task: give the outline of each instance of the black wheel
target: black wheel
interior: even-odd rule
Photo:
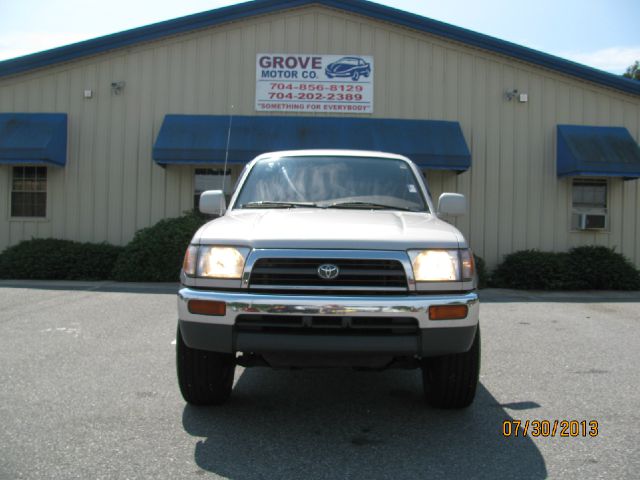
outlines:
[[[232,389],[235,367],[235,359],[233,355],[206,351],[190,348],[184,342],[178,327],[176,338],[176,359],[178,382],[184,401],[194,405],[218,405],[224,403],[230,396]]]
[[[352,76],[352,80],[354,81],[358,81],[360,75],[359,72],[355,71],[356,72],[353,72]]]
[[[479,379],[480,363],[480,327],[478,326],[473,343],[469,351],[464,353],[446,355],[424,359],[422,365],[423,384],[426,401],[434,407],[448,409],[456,409],[468,407],[473,401]]]

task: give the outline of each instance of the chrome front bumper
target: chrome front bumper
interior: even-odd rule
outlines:
[[[477,325],[479,316],[479,304],[477,292],[454,294],[397,296],[323,296],[258,294],[197,290],[183,287],[178,294],[178,311],[180,320],[207,324],[234,325],[237,316],[245,314],[281,315],[340,316],[409,316],[418,319],[420,329],[431,328],[464,327]],[[428,310],[431,305],[468,305],[469,312],[466,318],[457,320],[429,320]],[[226,316],[210,316],[190,313],[187,307],[188,301],[193,299],[226,302]]]
[[[178,294],[179,325],[183,341],[190,347],[203,350],[231,353],[241,352],[263,354],[340,355],[384,355],[390,357],[423,357],[468,351],[472,343],[477,329],[479,314],[478,296],[475,292],[455,294],[399,296],[317,296],[279,295],[196,290],[184,287]],[[400,317],[414,317],[418,322],[419,329],[417,334],[380,336],[375,334],[351,335],[324,333],[257,332],[236,331],[235,324],[239,315],[287,316]],[[430,320],[428,310],[431,305],[462,305],[468,305],[468,317],[457,320]],[[189,300],[204,300],[226,302],[226,314],[222,316],[191,314],[188,309]]]

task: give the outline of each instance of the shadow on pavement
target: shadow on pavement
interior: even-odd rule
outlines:
[[[512,477],[534,479],[545,478],[547,474],[544,458],[529,437],[505,438],[502,434],[502,422],[511,418],[486,388],[480,385],[474,404],[465,411],[448,411],[432,409],[424,403],[418,371],[359,372],[344,370],[277,371],[255,368],[245,370],[237,381],[230,403],[222,407],[200,408],[187,405],[183,412],[183,426],[190,435],[201,438],[195,444],[195,461],[200,468],[232,479],[279,478],[499,478]],[[535,402],[522,402],[521,409],[539,407]]]

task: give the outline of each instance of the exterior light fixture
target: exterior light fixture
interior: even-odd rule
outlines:
[[[509,90],[504,93],[505,97],[507,101],[512,101],[515,97],[521,103],[527,103],[528,101],[528,95],[529,94],[520,92],[516,89],[512,89],[514,90]]]
[[[514,90],[509,90],[505,92],[505,97],[507,101],[511,101],[513,99],[518,95],[518,90],[516,89],[512,89]]]
[[[126,83],[124,81],[120,81],[118,82],[112,82],[111,85],[111,89],[113,94],[117,95],[121,94],[121,93],[124,88]]]

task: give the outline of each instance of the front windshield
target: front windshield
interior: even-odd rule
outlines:
[[[428,208],[421,193],[419,185],[409,164],[403,160],[361,157],[319,156],[308,157],[285,157],[261,160],[254,165],[249,174],[235,203],[234,208],[281,207],[291,207],[295,206],[329,208],[371,208],[405,210],[427,212]]]

